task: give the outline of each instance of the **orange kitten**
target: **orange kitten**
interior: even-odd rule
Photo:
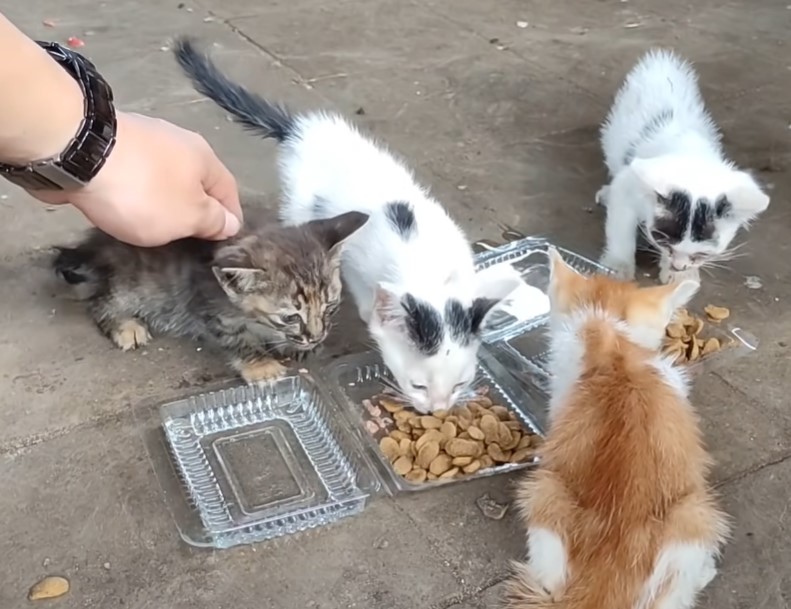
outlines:
[[[520,484],[517,502],[527,528],[528,562],[517,564],[506,595],[508,609],[687,609],[716,573],[715,559],[728,533],[726,515],[718,510],[706,480],[710,465],[694,411],[687,399],[688,387],[684,373],[658,354],[664,330],[676,310],[688,302],[700,286],[694,281],[647,288],[601,276],[587,279],[572,269],[552,249],[550,290],[551,310],[550,327],[553,379],[549,429],[538,469]]]

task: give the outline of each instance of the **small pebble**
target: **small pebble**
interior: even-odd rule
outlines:
[[[389,541],[385,538],[384,537],[377,539],[374,543],[374,548],[377,549],[386,549],[389,545]]]
[[[527,28],[529,24],[528,23],[527,21],[517,21],[516,23],[517,27],[523,29]]]
[[[356,115],[365,115],[365,111],[363,107],[359,107],[355,112]]]
[[[42,21],[42,23],[45,27],[52,28],[56,27],[56,23],[54,20],[50,19],[46,19]]]
[[[215,20],[212,16],[208,16],[204,18],[203,17],[203,22],[205,22],[206,23],[215,21]]]
[[[458,190],[463,191],[467,190],[467,185],[461,184],[457,186],[457,188]]]
[[[508,504],[501,504],[496,501],[487,493],[476,499],[476,504],[485,517],[495,520],[501,520],[505,515],[508,509]]]
[[[111,567],[111,563],[109,562],[105,562],[103,565],[103,567],[104,569],[109,571]]]
[[[746,276],[744,284],[749,289],[761,289],[763,286],[761,279],[757,276]]]

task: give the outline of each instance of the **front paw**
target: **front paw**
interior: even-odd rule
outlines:
[[[606,254],[601,257],[599,262],[601,265],[613,271],[617,278],[623,280],[634,280],[636,269],[635,264],[633,260],[625,260]]]
[[[677,283],[687,280],[692,280],[700,283],[700,276],[699,269],[696,268],[688,269],[684,271],[676,271],[664,266],[660,268],[659,276],[660,282],[664,284]]]
[[[606,207],[607,206],[610,187],[609,185],[603,185],[597,192],[595,196],[595,203],[600,206]]]
[[[145,345],[151,340],[151,335],[146,325],[135,319],[130,319],[121,322],[111,333],[111,338],[116,345],[124,351],[128,351]]]
[[[285,375],[287,368],[277,360],[268,358],[266,359],[254,360],[241,362],[238,367],[242,378],[249,384],[257,384],[278,379]]]

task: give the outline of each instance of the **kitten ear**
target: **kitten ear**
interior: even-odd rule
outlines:
[[[239,268],[231,267],[221,267],[213,266],[212,271],[223,290],[229,297],[233,298],[252,291],[261,289],[266,286],[268,277],[265,272],[260,269]]]
[[[701,284],[697,281],[688,279],[679,282],[666,285],[649,287],[641,290],[642,294],[647,296],[651,300],[657,300],[664,303],[663,322],[662,329],[670,322],[677,310],[687,305],[699,290]]]
[[[770,196],[766,195],[749,175],[743,172],[739,172],[742,176],[741,183],[726,192],[726,198],[738,216],[751,218],[761,213],[767,209],[770,201]]]
[[[368,221],[370,215],[360,212],[352,211],[330,218],[310,221],[306,225],[319,239],[325,247],[332,255],[336,255],[340,250],[341,244]]]
[[[391,284],[383,282],[378,283],[375,290],[372,316],[381,326],[393,326],[402,323],[406,314],[401,302],[401,297]]]
[[[636,158],[630,163],[629,167],[645,188],[663,197],[668,197],[673,188],[673,184],[668,180],[668,176],[676,175],[672,163],[663,157],[650,158],[652,159]]]

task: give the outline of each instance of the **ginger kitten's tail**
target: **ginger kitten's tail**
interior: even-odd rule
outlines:
[[[295,119],[282,105],[272,103],[227,78],[216,66],[206,54],[198,51],[190,38],[183,37],[175,41],[174,53],[180,66],[191,80],[197,91],[212,100],[225,110],[233,115],[235,121],[267,138],[272,137],[282,142],[293,134]]]

